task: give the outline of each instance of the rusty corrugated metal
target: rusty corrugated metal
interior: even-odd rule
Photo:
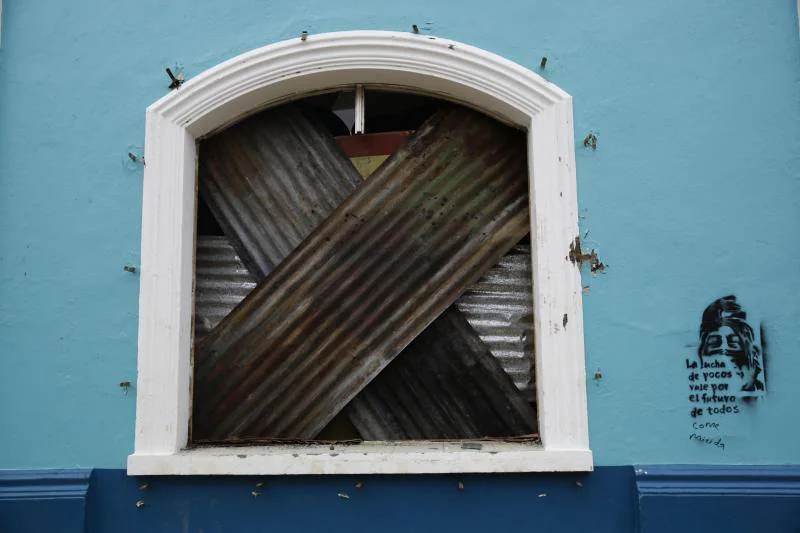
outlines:
[[[516,386],[529,399],[533,399],[533,319],[530,244],[518,244],[481,278],[461,295],[455,304],[492,354],[498,359],[505,372],[512,377]],[[236,254],[227,237],[199,236],[197,245],[196,314],[196,339],[199,340],[227,315],[257,285],[243,263]]]
[[[363,390],[349,403],[345,410],[363,438],[367,440],[442,439],[519,436],[534,433],[536,427],[535,412],[516,388],[513,382],[472,329],[463,315],[452,306],[427,328]]]
[[[528,231],[526,159],[524,155],[524,135],[469,110],[444,111],[426,123],[408,144],[395,154],[371,179],[351,196],[197,347],[197,358],[215,362],[212,373],[196,382],[195,435],[210,438],[261,436],[311,438],[423,329]]]
[[[360,175],[341,153],[340,148],[321,123],[292,105],[285,105],[255,115],[219,134],[202,141],[200,145],[200,191],[215,217],[250,271],[258,279],[263,279],[318,225],[362,182]]]
[[[479,333],[484,344],[474,342],[475,333],[467,330],[463,318],[452,307],[438,318],[360,393],[348,405],[346,412],[364,439],[379,440],[467,438],[516,436],[533,432],[533,409],[518,400],[519,396],[507,387],[508,377],[499,374],[504,371],[514,376],[518,386],[527,385],[526,393],[530,391],[531,352],[522,346],[530,346],[530,339],[520,339],[530,331],[530,246],[517,245],[457,300],[456,304]],[[196,339],[200,340],[257,285],[226,236],[198,236],[196,257]],[[498,350],[493,354],[503,366],[485,362],[489,355],[485,348]],[[507,401],[515,405],[511,409],[505,409]]]
[[[315,131],[318,137],[324,137],[319,125],[293,108],[284,108],[254,117],[204,142],[201,181],[205,196],[216,216],[234,234],[249,229],[250,235],[236,241],[243,256],[262,257],[264,265],[277,264],[285,258],[281,250],[268,245],[277,234],[280,241],[293,246],[314,229],[317,219],[295,216],[304,206],[292,195],[273,198],[275,189],[286,191],[294,190],[297,170],[301,167],[298,160],[314,159],[317,165],[312,168],[302,167],[307,172],[324,172],[329,187],[321,188],[322,181],[306,174],[300,177],[306,191],[319,196],[329,195],[331,190],[338,192],[340,196],[353,187],[351,176],[344,170],[347,166],[331,161],[338,156],[327,144],[317,153],[313,144],[303,142],[291,143],[294,132]],[[469,407],[456,412],[460,417],[462,436],[507,435],[518,433],[518,426],[498,427],[496,421],[501,419],[486,411],[491,420],[475,420],[483,411],[470,403],[469,395],[456,388],[463,396],[442,397],[442,401]],[[472,362],[488,356],[473,330],[464,328],[446,329],[447,320],[436,328],[442,338],[431,357],[447,356],[457,347],[473,347]],[[408,359],[404,357],[392,362],[393,366],[415,366],[407,369],[407,391],[424,388],[424,381],[415,384],[416,376],[440,372],[440,366],[428,358]],[[435,427],[434,413],[421,404],[409,419],[429,430],[417,438],[437,438],[444,433]],[[380,134],[345,139],[359,146],[368,141],[384,141],[397,137],[390,151],[407,142],[408,134]],[[377,428],[383,438],[402,438],[415,432],[411,426],[404,428],[397,432]],[[371,410],[383,416],[376,416],[377,425],[391,418],[391,411],[378,404]],[[503,389],[502,379],[488,373],[482,378],[485,384]],[[316,217],[326,216],[333,208],[333,202],[317,204]],[[282,140],[285,115],[291,119],[290,141]],[[515,410],[507,404],[514,400],[504,398],[495,407],[499,410]],[[206,370],[203,358],[197,358],[198,374],[203,375]],[[462,379],[470,374],[465,370],[459,373],[450,373],[451,379]],[[406,390],[396,386],[397,391],[383,391],[402,398]],[[295,232],[285,232],[288,217],[294,217],[292,227]],[[230,265],[233,274],[239,274],[243,265],[234,263]],[[257,198],[257,202],[242,206],[240,198]],[[248,153],[250,159],[244,163],[230,160],[246,157]],[[271,204],[279,207],[267,213],[265,206]],[[388,396],[376,390],[375,399]],[[239,302],[229,300],[231,310]],[[448,422],[458,428],[459,419]],[[480,364],[492,367],[491,360]],[[374,431],[363,435],[371,439]],[[357,397],[354,403],[364,405]],[[202,323],[207,323],[206,317],[201,316]],[[481,429],[492,430],[481,434]],[[221,190],[229,193],[222,197]],[[199,245],[198,254],[204,253]],[[231,287],[239,294],[238,287]]]
[[[533,361],[533,317],[531,247],[528,243],[517,245],[477,282],[461,295],[455,304],[472,326],[490,351],[500,362],[506,373],[510,375],[519,389],[531,401],[534,396]]]
[[[287,104],[257,114],[200,143],[200,176],[198,188],[210,210],[256,282],[264,280],[274,268],[362,182],[360,175],[343,155],[339,146],[312,112],[291,104]],[[208,371],[211,361],[201,356],[195,358],[195,376],[200,378]]]
[[[256,286],[255,280],[237,254],[227,236],[198,236],[196,247],[195,288],[195,341],[199,341],[230,313],[236,305],[246,297]]]
[[[276,109],[238,124],[203,144],[201,185],[212,211],[234,237],[245,229],[250,233],[234,241],[240,249],[243,257],[263,258],[262,265],[279,264],[285,257],[284,250],[297,245],[318,224],[314,217],[298,217],[297,213],[305,207],[302,200],[295,195],[276,196],[274,190],[291,191],[297,188],[296,181],[301,181],[307,195],[328,196],[335,190],[340,198],[347,191],[355,188],[346,163],[336,162],[337,155],[328,145],[316,152],[314,144],[296,140],[294,134],[315,131],[318,138],[324,135],[312,117],[301,115],[291,106],[285,109]],[[346,155],[363,154],[384,150],[387,156],[408,140],[409,132],[365,135],[336,139]],[[481,342],[473,330],[455,329],[449,331],[441,324],[436,330],[444,337],[431,357],[448,356],[458,341],[460,346],[479,347]],[[469,396],[445,398],[454,405],[470,406],[459,411],[463,436],[474,435],[473,427],[490,429],[497,426],[496,417],[484,422],[472,420],[481,416],[481,410],[473,408]],[[409,389],[423,388],[424,384],[416,375],[439,371],[437,366],[427,358],[413,360],[402,358],[392,364],[400,367],[413,364],[415,369],[407,368]],[[435,421],[426,406],[420,405],[412,416],[423,427],[434,429],[420,438],[436,438],[442,433],[435,430]],[[332,201],[315,204],[317,218],[328,215],[335,208]],[[412,430],[408,428],[403,432],[379,431],[393,438],[402,438]],[[200,357],[196,366],[201,377],[208,369]],[[293,129],[287,132],[281,130],[288,113]],[[286,245],[282,249],[269,245],[276,236]],[[518,433],[513,426],[497,432],[501,435]],[[475,350],[472,359],[487,357],[485,350]],[[498,378],[489,374],[483,377],[485,383],[493,384]],[[377,418],[379,424],[392,416],[388,410]],[[306,159],[314,159],[316,166],[311,168],[301,166]],[[465,370],[459,374],[452,374],[452,379],[461,379],[470,374]],[[328,186],[322,187],[323,180],[307,173],[321,173]],[[231,264],[233,271],[239,273],[243,265]],[[458,419],[449,422],[457,429],[460,423]],[[499,409],[506,409],[508,400],[504,399]],[[251,157],[245,162],[235,160],[244,158],[247,153]],[[201,315],[201,324],[210,322]],[[396,394],[402,397],[404,390],[396,390]],[[270,212],[265,209],[267,205],[274,206]],[[305,171],[305,175],[297,176],[298,171]],[[239,302],[232,301],[231,310]]]

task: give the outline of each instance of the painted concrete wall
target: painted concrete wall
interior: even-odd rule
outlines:
[[[645,463],[730,463],[775,464],[800,462],[800,414],[796,399],[800,337],[800,249],[796,246],[800,217],[800,44],[795,2],[787,0],[757,2],[689,1],[550,2],[517,0],[494,5],[476,1],[336,2],[311,1],[137,2],[78,0],[66,3],[4,0],[0,62],[0,468],[95,467],[122,468],[133,445],[135,389],[125,395],[119,382],[135,382],[138,279],[121,268],[139,261],[141,170],[125,161],[129,147],[143,145],[144,108],[166,92],[165,67],[182,64],[188,78],[238,53],[299,34],[350,29],[405,29],[430,22],[433,33],[482,47],[536,70],[543,55],[549,58],[544,75],[574,96],[580,208],[585,244],[596,249],[609,270],[596,278],[586,273],[585,317],[591,442],[598,465]],[[685,360],[696,354],[701,313],[714,299],[734,293],[756,331],[763,325],[766,343],[767,396],[715,420],[722,426],[699,432],[712,443],[694,440]],[[598,134],[597,150],[585,149],[580,142],[590,130]]]

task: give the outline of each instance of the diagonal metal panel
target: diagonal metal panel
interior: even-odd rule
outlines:
[[[510,251],[480,279],[461,295],[455,304],[493,355],[499,360],[505,372],[511,376],[519,390],[530,400],[534,399],[533,358],[533,314],[531,248],[530,243],[520,243]]]
[[[198,185],[204,199],[252,274],[258,279],[266,278],[272,270],[362,182],[359,174],[348,160],[342,156],[340,148],[320,123],[290,104],[262,112],[225,131],[200,143],[201,178]],[[261,138],[268,142],[256,142]]]
[[[261,112],[200,143],[200,193],[249,272],[256,281],[263,281],[278,264],[363,181],[358,172],[342,154],[339,146],[311,111],[290,104]],[[206,374],[212,362],[195,353],[195,379]]]
[[[344,409],[365,440],[446,439],[519,436],[534,433],[536,424],[534,411],[515,387],[514,383],[476,335],[463,315],[452,306],[427,328],[363,390]]]
[[[530,244],[519,244],[510,251],[480,279],[462,294],[454,304],[464,316],[494,357],[498,359],[503,368],[526,398],[533,399],[532,359],[533,349],[533,319]],[[196,258],[197,265],[195,322],[196,342],[201,340],[255,288],[256,284],[226,236],[198,236]],[[398,357],[392,364],[398,364],[402,359]]]
[[[371,382],[348,406],[345,411],[366,440],[378,440],[499,437],[531,433],[531,407],[519,402],[519,395],[507,387],[508,377],[497,374],[498,367],[514,378],[516,386],[528,396],[531,391],[531,371],[530,332],[532,318],[529,245],[517,245],[456,301],[460,314],[452,307],[438,318]],[[226,237],[199,236],[197,241],[196,320],[196,338],[198,342],[241,301],[257,285]],[[474,343],[475,334],[463,324],[462,313],[484,344]],[[502,391],[503,396],[479,394],[483,388]],[[509,411],[503,408],[508,401],[515,405],[510,420],[504,418]],[[484,362],[489,355],[487,348],[500,364]]]
[[[528,232],[526,162],[524,156],[524,135],[468,110],[449,110],[433,118],[358,191],[345,201],[296,251],[197,347],[197,358],[213,362],[213,371],[196,381],[195,436],[218,438],[264,435],[306,438],[311,437],[468,286]]]

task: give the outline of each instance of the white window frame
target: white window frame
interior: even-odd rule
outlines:
[[[206,71],[147,108],[146,119],[138,364],[135,452],[127,458],[129,475],[206,474],[267,475],[271,474],[442,473],[550,471],[588,471],[594,467],[589,446],[585,378],[581,279],[578,267],[569,260],[570,247],[578,233],[572,99],[567,93],[528,69],[486,51],[446,39],[397,32],[353,31],[300,37],[247,52]],[[361,445],[304,447],[289,446],[186,448],[191,409],[193,283],[197,170],[197,140],[260,109],[308,93],[359,84],[416,91],[462,103],[527,130],[532,247],[536,387],[541,445],[496,442],[465,446],[458,442],[365,443]]]

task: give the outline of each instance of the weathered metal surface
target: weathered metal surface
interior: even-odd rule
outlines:
[[[511,379],[477,336],[463,315],[451,307],[427,328],[363,390],[349,403],[345,410],[363,438],[367,440],[442,439],[519,436],[533,433],[536,427],[535,412],[516,388]]]
[[[197,359],[213,362],[213,371],[195,383],[195,435],[212,438],[261,436],[311,438],[387,365],[418,334],[528,231],[527,177],[523,135],[468,110],[447,110],[428,121],[419,132],[321,225],[283,263],[196,348]]]
[[[531,247],[528,243],[517,245],[480,279],[461,295],[455,304],[473,327],[493,356],[499,360],[505,372],[511,376],[519,390],[531,401],[534,397],[533,360],[533,317]]]
[[[344,156],[335,141],[316,119],[291,105],[286,105],[260,113],[225,131],[200,142],[200,192],[225,233],[232,239],[235,248],[250,271],[258,279],[264,279],[275,267],[361,183],[360,175]]]
[[[257,286],[255,280],[237,254],[227,236],[198,236],[196,247],[195,288],[195,341],[197,342],[207,335],[241,301]]]
[[[282,111],[278,109],[270,112],[267,117],[254,117],[221,133],[217,138],[204,142],[201,183],[211,200],[211,209],[235,237],[247,227],[251,234],[234,241],[243,257],[266,258],[265,264],[278,264],[285,258],[280,249],[268,245],[277,233],[288,246],[295,246],[315,228],[316,220],[304,217],[294,220],[293,233],[282,233],[288,225],[286,218],[304,207],[295,196],[274,199],[270,197],[277,186],[286,191],[295,189],[296,173],[303,160],[313,155],[318,165],[309,171],[325,172],[322,180],[304,175],[306,187],[320,197],[332,190],[341,192],[354,189],[351,176],[341,170],[346,166],[332,160],[339,156],[327,147],[314,153],[314,147],[301,143],[271,159],[260,155],[273,153],[275,140],[294,133],[275,130],[269,126]],[[409,132],[340,137],[335,140],[347,157],[385,153],[384,159],[408,141]],[[467,328],[448,330],[443,324],[436,329],[443,338],[438,344],[438,349],[431,357],[447,356],[456,349],[457,336],[461,335],[459,346],[481,346],[475,331]],[[401,397],[410,389],[422,388],[425,382],[416,383],[418,375],[439,372],[439,366],[427,358],[411,360],[404,357],[391,364],[401,366],[414,364],[414,369],[408,368],[406,383],[395,392]],[[470,407],[459,411],[463,436],[474,435],[473,427],[490,429],[496,426],[496,416],[484,423],[472,421],[481,415],[482,410],[472,408],[469,396],[447,398],[452,404]],[[434,429],[418,437],[435,438],[441,434],[426,407],[412,414],[421,426]],[[294,129],[301,132],[314,128],[316,124],[301,124],[311,119],[289,108]],[[243,175],[241,165],[229,160],[234,157],[242,158],[249,153],[256,167],[252,175]],[[240,282],[238,276],[245,268],[230,249],[230,257],[233,283]],[[411,428],[398,432],[386,430],[380,432],[389,438],[400,439],[413,432]],[[317,215],[326,217],[333,209],[333,202],[317,204]],[[204,309],[198,308],[201,325],[219,322],[220,316],[203,317]],[[196,362],[197,374],[202,377],[209,370],[205,360],[199,357]],[[227,296],[231,309],[246,296],[234,285],[230,294],[241,295],[238,301]],[[485,349],[473,350],[473,360],[489,356]],[[279,209],[261,212],[264,204],[278,203]],[[451,379],[461,379],[469,373],[465,370],[460,373],[450,373]],[[496,433],[500,435],[519,433],[508,427]],[[278,156],[282,164],[274,171],[270,166]],[[392,413],[387,410],[384,416],[377,416],[378,422],[389,419]],[[489,373],[482,379],[491,384],[496,378]],[[198,262],[202,264],[203,246],[198,246]],[[198,289],[206,284],[198,270]],[[503,398],[500,409],[509,408],[508,399]],[[451,426],[459,428],[459,419],[448,421]],[[260,201],[252,206],[246,204],[252,197]],[[233,189],[234,193],[222,198],[221,191],[229,192]],[[201,327],[196,330],[199,335],[208,331]],[[330,182],[328,187],[322,188],[323,179]],[[219,312],[216,306],[208,311]]]
[[[454,304],[462,313],[494,357],[498,359],[505,372],[512,377],[516,386],[529,400],[533,399],[533,322],[530,244],[519,244],[510,251],[480,279],[462,294]],[[226,236],[199,236],[197,246],[195,339],[199,341],[243,300],[256,284]],[[399,358],[393,364],[404,360]]]
[[[530,297],[524,298],[523,290],[530,296],[530,246],[521,245],[516,247],[456,301],[472,327],[481,327],[483,343],[475,342],[475,334],[453,307],[446,311],[419,336],[360,393],[349,404],[345,411],[365,440],[379,440],[507,437],[529,434],[535,430],[534,412],[508,384],[509,380],[503,371],[514,375],[518,386],[526,384],[530,390],[531,355],[529,338],[520,338],[529,333],[531,317]],[[198,236],[196,257],[195,335],[198,342],[255,288],[256,284],[226,236]],[[499,361],[492,358],[486,348],[497,350],[493,354]]]

